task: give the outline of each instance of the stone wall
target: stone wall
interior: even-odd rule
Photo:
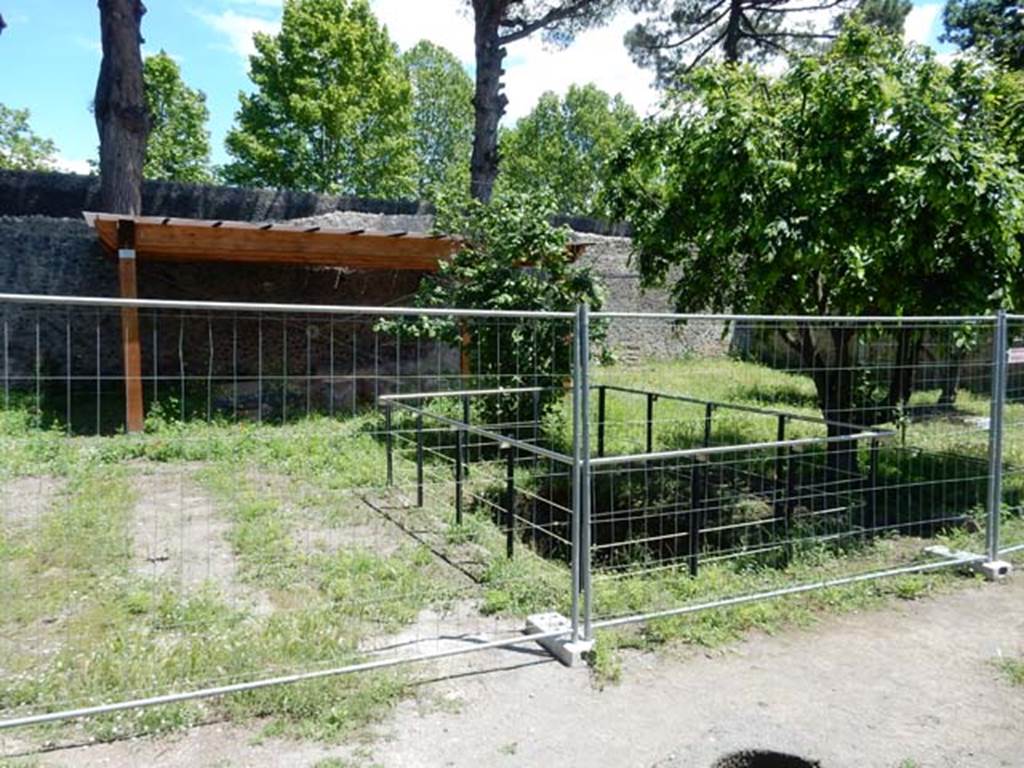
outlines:
[[[118,295],[116,264],[101,249],[94,233],[81,218],[81,211],[95,207],[98,187],[96,178],[63,174],[0,172],[0,291],[9,293],[112,297]],[[366,271],[245,265],[203,265],[143,262],[139,264],[139,295],[148,298],[346,305],[409,305],[422,274],[406,271]],[[428,207],[416,203],[371,201],[279,191],[146,183],[144,212],[155,215],[251,220],[292,219],[345,228],[427,231],[433,223]],[[66,377],[70,349],[72,375],[86,381],[120,374],[120,325],[116,313],[57,313],[8,305],[3,314],[8,346],[5,361],[9,381],[30,380],[38,366],[56,378]],[[229,345],[234,332],[216,324],[212,345],[210,324],[192,319],[183,324],[143,316],[144,368],[160,377],[180,375],[186,379],[221,378],[228,374],[210,367],[210,351],[216,346],[216,358],[234,356],[241,371],[256,371],[257,343],[243,324],[242,338]],[[631,243],[624,227],[586,220],[571,220],[577,239],[589,244],[584,260],[593,265],[608,286],[606,308],[629,311],[666,311],[671,308],[665,291],[643,291],[630,263]],[[609,343],[620,361],[721,349],[720,338],[706,329],[618,319],[609,326]],[[324,344],[295,341],[312,332],[320,341],[325,337],[306,320],[294,318],[287,347],[281,329],[264,329],[265,364],[320,376],[330,367]],[[387,358],[415,354],[442,361],[445,370],[458,363],[449,351],[390,349],[374,364],[372,328],[351,324],[334,339],[340,347],[352,346],[357,351],[347,359],[336,350],[333,365],[353,371],[353,385],[372,364],[378,374],[390,375]]]

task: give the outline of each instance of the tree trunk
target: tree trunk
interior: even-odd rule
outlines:
[[[919,332],[913,329],[902,328],[898,331],[893,373],[886,403],[890,416],[895,409],[908,404],[913,391],[922,345],[922,339]]]
[[[141,0],[99,0],[102,48],[103,54],[95,95],[94,110],[100,142],[100,170],[101,204],[106,212],[140,215],[142,178],[149,124],[143,85],[143,65],[141,53],[141,20],[146,10]]]
[[[731,0],[729,13],[723,45],[724,57],[727,62],[735,62],[739,61],[740,55],[739,49],[741,26],[741,18],[743,11],[742,6],[738,0]]]
[[[476,78],[474,102],[475,114],[474,140],[471,164],[471,195],[482,202],[490,202],[498,170],[498,129],[507,104],[507,99],[503,93],[501,80],[504,73],[502,65],[506,52],[500,41],[500,24],[506,3],[505,0],[474,0],[476,61]]]

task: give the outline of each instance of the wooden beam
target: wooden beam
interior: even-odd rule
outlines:
[[[126,400],[126,428],[129,433],[143,432],[144,422],[139,321],[137,308],[122,308],[121,313],[124,376]],[[120,297],[133,299],[138,297],[137,282],[135,242],[136,238],[135,224],[131,219],[119,220],[117,227]]]
[[[310,232],[311,227],[276,227],[269,229],[242,222],[173,220],[170,225],[162,225],[163,219],[136,218],[135,247],[138,259],[185,262],[253,263],[304,266],[328,266],[369,269],[436,271],[440,261],[449,258],[462,245],[458,239],[399,233],[334,230],[322,228]],[[111,254],[116,250],[118,221],[102,214],[90,214],[87,218],[95,227],[104,246]]]

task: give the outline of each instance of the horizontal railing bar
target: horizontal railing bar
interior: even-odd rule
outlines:
[[[565,630],[519,635],[511,638],[471,644],[467,646],[408,657],[399,657],[365,662],[324,670],[313,671],[265,679],[143,698],[126,701],[8,719],[0,721],[0,730],[101,715],[131,709],[144,708],[251,691],[274,686],[292,684],[360,672],[382,669],[402,664],[431,661],[483,650],[495,649],[564,636]]]
[[[937,316],[855,316],[835,315],[823,316],[797,315],[685,313],[610,311],[596,311],[590,313],[590,317],[596,319],[628,319],[720,321],[791,322],[869,324],[883,322],[888,322],[896,324],[937,322],[935,323],[961,322],[996,323],[995,315]]]
[[[488,389],[456,390],[448,391],[434,391],[413,393],[387,394],[378,397],[378,402],[385,402],[431,398],[488,395],[497,395],[521,393],[532,393],[560,389],[555,387],[527,387],[505,388],[500,387]],[[524,425],[531,422],[520,422]]]
[[[780,441],[773,441],[723,446],[702,447],[679,450],[590,458],[591,467],[612,465],[620,463],[634,463],[640,461],[705,456],[775,448],[798,447],[812,445],[821,445],[845,442],[857,442],[870,439],[889,439],[895,437],[896,431],[867,431],[848,435],[816,438],[803,438]]]
[[[575,312],[496,310],[483,310],[452,308],[425,308],[390,306],[351,306],[209,301],[192,301],[153,299],[133,299],[52,295],[0,293],[0,303],[39,304],[66,306],[213,311],[256,312],[339,315],[454,317],[545,319],[572,320],[575,316]]]
[[[702,399],[696,397],[653,390],[647,390],[612,384],[603,384],[599,383],[591,385],[592,389],[603,387],[607,390],[639,395],[651,395],[659,399],[670,400],[705,405],[712,405],[720,409],[727,409],[769,416],[784,416],[791,420],[850,428],[854,428],[860,430],[865,429],[865,425],[831,420],[819,417],[809,416],[793,412],[759,407],[742,404]],[[635,423],[644,423],[640,421]]]
[[[523,441],[472,425],[459,420],[443,416],[408,404],[400,401],[394,404],[398,407],[404,409],[414,414],[434,419],[455,428],[470,432],[489,439],[571,466],[573,465],[573,458],[569,456]]]
[[[923,563],[816,582],[717,600],[709,602],[652,612],[596,621],[592,624],[595,629],[604,629],[708,610],[727,607],[836,587],[900,575],[923,572],[968,565],[985,561],[987,557],[980,555],[972,555],[968,557],[953,558],[933,563]]]

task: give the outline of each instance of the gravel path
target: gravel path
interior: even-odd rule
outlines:
[[[992,662],[1004,655],[1024,655],[1024,576],[1006,584],[972,586],[940,597],[827,620],[809,629],[754,637],[723,652],[692,655],[636,655],[625,659],[622,684],[596,691],[585,669],[567,670],[539,656],[530,648],[470,656],[437,672],[451,674],[468,666],[476,673],[424,685],[420,699],[402,704],[368,744],[329,748],[314,744],[267,739],[254,743],[254,727],[209,726],[169,739],[145,740],[69,750],[44,756],[43,765],[99,766],[137,764],[168,766],[234,766],[311,765],[331,755],[353,760],[345,765],[414,768],[421,766],[638,766],[642,768],[704,768],[731,751],[768,748],[819,761],[823,768],[991,768],[1024,766],[1024,688],[1013,688]]]

